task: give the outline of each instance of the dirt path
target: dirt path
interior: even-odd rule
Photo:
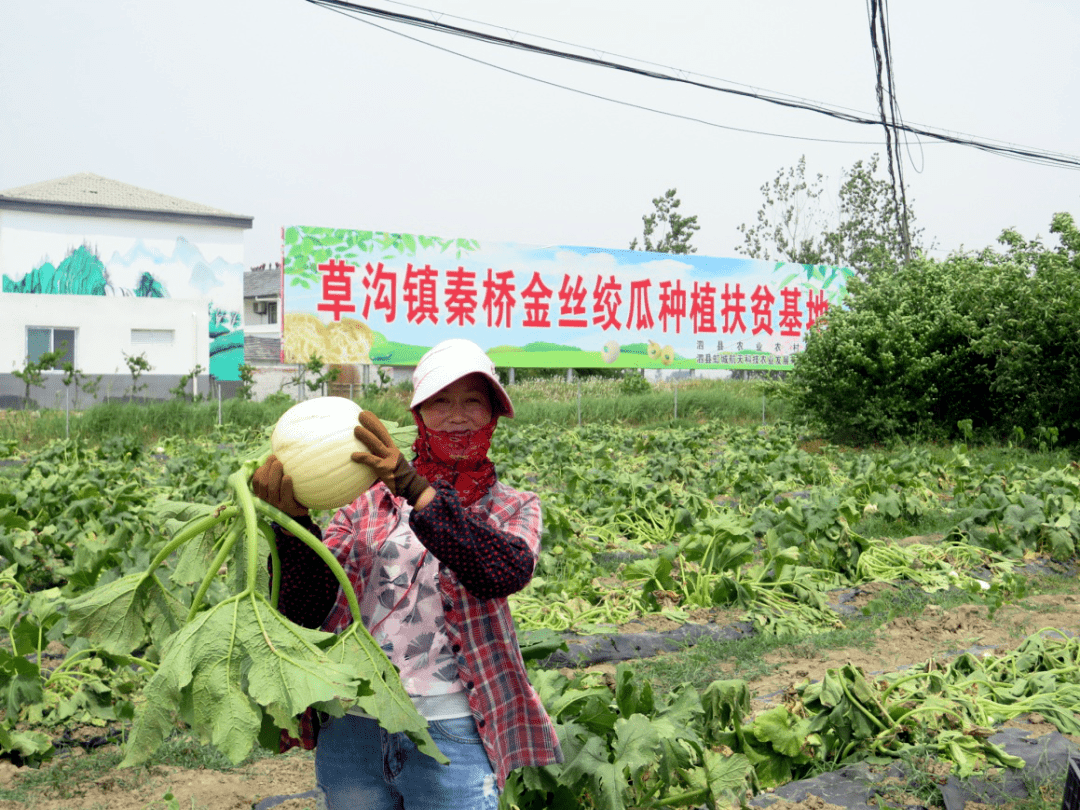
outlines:
[[[250,810],[260,801],[271,796],[300,794],[315,789],[313,758],[309,753],[292,752],[282,756],[261,760],[245,768],[226,773],[210,770],[196,770],[156,766],[137,775],[126,773],[119,777],[110,773],[89,784],[56,786],[71,795],[57,796],[55,792],[43,793],[31,803],[0,801],[0,810],[175,810]],[[288,801],[275,806],[273,810],[317,810],[314,799]],[[8,763],[0,763],[0,784],[9,785],[18,775],[18,769]],[[171,791],[177,805],[163,801],[163,796]],[[134,780],[141,783],[134,787],[129,783]]]

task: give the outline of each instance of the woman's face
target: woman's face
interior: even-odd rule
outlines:
[[[487,379],[479,373],[473,373],[456,381],[438,392],[423,402],[419,407],[421,418],[428,429],[438,431],[472,431],[482,429],[492,420],[492,410]]]

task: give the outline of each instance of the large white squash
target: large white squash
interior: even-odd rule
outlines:
[[[367,452],[368,448],[354,436],[353,429],[358,423],[359,405],[347,398],[327,396],[307,400],[292,407],[280,417],[272,434],[271,447],[273,454],[282,462],[285,474],[292,477],[295,499],[311,509],[337,509],[350,503],[373,484],[377,477],[371,468],[351,461],[352,452]]]

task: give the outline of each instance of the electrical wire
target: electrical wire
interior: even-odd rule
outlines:
[[[674,66],[598,49],[594,47],[581,45],[556,38],[528,33],[531,38],[569,47],[592,51],[596,54],[603,54],[607,56],[667,70],[686,76],[696,76],[775,95],[816,104],[827,107],[855,112],[860,111],[841,105],[827,104],[780,91],[773,91],[750,84],[722,78]],[[439,18],[450,18],[508,32],[512,29],[471,18],[433,10],[396,0],[386,0],[389,4],[417,10]],[[514,31],[515,34],[525,34],[526,32]]]
[[[896,96],[892,64],[886,0],[868,0],[868,12],[870,19],[870,36],[876,71],[876,91],[879,107],[881,122],[885,130],[888,170],[891,181],[891,191],[898,232],[901,238],[903,255],[910,261],[911,251],[908,223],[909,218],[899,148],[899,129],[896,133],[897,137],[893,140],[893,131],[901,121]],[[889,103],[886,106],[886,84]]]
[[[560,50],[419,17],[341,0],[306,0],[313,4],[374,25],[356,15],[369,16],[536,54],[555,57],[578,63],[752,99],[783,107],[816,113],[849,123],[882,127],[882,121],[839,108],[830,108],[815,102],[728,87],[722,87],[684,76],[671,75],[651,69],[638,68],[597,57]],[[935,141],[974,148],[988,153],[1041,165],[1080,169],[1080,157],[1064,153],[1013,144],[915,125],[896,120],[886,122],[885,126],[894,136],[903,133],[927,138]],[[599,95],[545,80],[481,60],[381,26],[374,27],[400,35],[442,51],[522,77],[598,99],[725,129],[777,137],[838,143],[878,143],[874,142],[819,139],[763,132],[717,124],[694,117],[664,111]]]
[[[692,116],[659,109],[594,93],[524,73],[456,51],[352,15],[321,0],[307,0],[315,5],[326,6],[328,10],[337,12],[352,19],[383,31],[484,66],[535,82],[595,99],[647,112],[654,113],[711,127],[736,132],[792,140],[853,145],[867,145],[880,146],[882,141],[869,141],[820,138],[809,136],[770,132],[721,124]]]
[[[761,91],[765,90],[754,85],[721,78],[706,74],[621,54],[601,50],[591,46],[584,46],[555,38],[515,30],[515,34],[526,34],[531,38],[575,48],[589,50],[597,54],[602,54],[654,67],[660,67],[686,76],[696,76]],[[512,31],[507,27],[488,23],[471,18],[440,11],[437,12],[431,9],[397,0],[386,0],[389,4],[425,12],[433,17],[458,19],[462,21],[505,31]],[[780,91],[767,91],[774,95],[799,100],[819,106],[859,113],[859,110],[841,105],[827,104]],[[965,132],[952,131],[951,137],[963,137],[973,139],[980,137]],[[983,137],[981,140],[1002,145],[1013,146],[1017,145],[996,139]],[[875,144],[880,142],[852,141],[829,141],[827,142],[862,144]],[[1074,157],[1065,153],[1042,150],[1059,156],[1069,158]],[[652,111],[661,114],[668,114],[661,110],[653,110],[647,107],[640,107],[640,109]],[[913,133],[921,151],[923,144],[919,139],[917,133]],[[574,88],[558,85],[552,85],[575,92]],[[910,153],[910,147],[906,138],[902,140]],[[380,29],[392,33],[399,33],[393,30],[380,27]],[[409,38],[424,44],[431,44],[423,40]],[[941,132],[947,132],[942,128],[934,128]],[[455,55],[462,55],[452,51],[447,51]],[[490,64],[476,59],[486,66]],[[533,78],[523,74],[516,74],[528,78]],[[489,65],[498,69],[499,65]],[[773,135],[773,133],[759,133],[767,135]],[[615,100],[597,97],[613,101],[621,103]],[[745,130],[757,134],[754,130]],[[916,169],[920,174],[923,169]]]

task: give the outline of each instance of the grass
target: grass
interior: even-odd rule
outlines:
[[[956,510],[942,509],[928,512],[914,519],[904,517],[892,519],[880,514],[873,514],[863,518],[851,527],[853,532],[864,537],[900,539],[915,536],[923,536],[935,534],[947,534],[961,522],[975,511],[969,508]]]
[[[549,423],[561,426],[600,422],[652,426],[691,424],[710,419],[720,419],[736,424],[759,424],[764,414],[761,387],[749,381],[696,381],[652,386],[650,393],[624,394],[617,379],[590,378],[582,381],[580,405],[576,385],[563,381],[541,380],[510,386],[518,423]],[[197,438],[212,435],[220,429],[266,431],[293,402],[287,398],[275,396],[261,403],[235,399],[218,402],[155,401],[143,403],[105,403],[71,414],[58,410],[0,412],[0,456],[31,452],[56,440],[72,438],[96,445],[120,434],[152,447],[166,437]],[[411,391],[398,386],[357,399],[361,406],[385,419],[408,425],[412,420],[408,407]],[[765,400],[764,418],[771,423],[784,419],[788,413],[780,399]]]

